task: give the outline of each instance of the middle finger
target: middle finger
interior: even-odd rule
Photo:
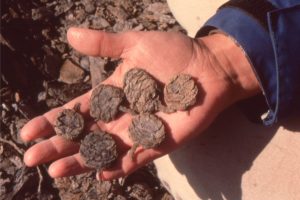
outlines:
[[[34,166],[54,160],[63,157],[73,154],[77,152],[79,148],[79,144],[75,142],[66,139],[60,136],[54,136],[49,139],[43,141],[33,146],[29,149],[28,149],[24,155],[24,161],[27,166]]]

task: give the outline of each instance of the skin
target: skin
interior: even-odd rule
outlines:
[[[229,106],[242,99],[248,98],[261,92],[259,85],[251,66],[243,51],[233,40],[222,33],[218,33],[201,38],[193,39],[179,33],[163,32],[125,32],[116,34],[77,28],[69,28],[67,37],[71,46],[83,54],[94,56],[122,58],[123,62],[104,83],[122,87],[122,82],[124,75],[130,68],[138,66],[145,69],[162,83],[166,83],[175,75],[179,73],[186,73],[193,76],[200,87],[197,104],[188,111],[180,111],[170,114],[158,113],[159,117],[167,124],[167,137],[160,147],[152,149],[143,149],[139,147],[136,152],[134,162],[127,152],[133,144],[128,135],[128,129],[131,119],[130,114],[125,114],[110,123],[94,122],[89,115],[89,100],[91,91],[69,102],[62,107],[53,109],[48,112],[29,121],[21,131],[21,138],[26,142],[41,138],[45,139],[26,150],[24,161],[27,166],[34,166],[46,163],[51,163],[48,173],[53,177],[63,177],[82,173],[90,170],[84,164],[78,153],[79,147],[77,143],[68,141],[54,133],[53,125],[58,112],[64,108],[73,108],[76,103],[81,103],[80,111],[85,117],[89,130],[101,129],[110,133],[117,141],[119,158],[115,164],[110,168],[98,173],[98,178],[106,180],[117,178],[131,173],[138,168],[155,159],[175,150],[194,137],[198,135],[211,124],[218,114]]]

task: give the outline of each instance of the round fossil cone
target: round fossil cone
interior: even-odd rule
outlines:
[[[92,132],[87,135],[81,143],[79,152],[82,159],[83,159],[86,166],[100,170],[104,169],[110,166],[116,159],[118,155],[117,153],[117,149],[116,144],[114,140],[109,133],[99,131],[95,132]]]
[[[151,148],[158,146],[165,138],[165,129],[164,125],[160,119],[154,115],[152,114],[141,114],[133,118],[131,125],[129,127],[129,136],[135,144],[141,145],[144,149]]]
[[[122,89],[111,85],[106,85],[102,84],[95,88],[92,93],[90,101],[90,115],[94,118],[98,120],[101,120],[105,122],[109,122],[115,119],[119,111],[119,107],[123,100],[125,95]]]
[[[56,134],[62,136],[67,139],[70,140],[75,140],[81,137],[83,132],[84,126],[84,120],[81,114],[80,114],[74,109],[63,109],[58,115],[56,119],[55,126],[54,126]]]
[[[127,99],[130,104],[130,108],[136,112],[139,113],[151,113],[156,112],[159,108],[160,102],[159,97],[159,93],[158,84],[154,78],[144,70],[139,68],[133,68],[128,71],[125,76],[124,81],[124,92]]]
[[[187,74],[179,74],[172,78],[170,82],[165,86],[164,93],[164,98],[165,102],[170,109],[179,110],[185,110],[196,103],[198,91],[198,88],[195,82],[191,76]]]

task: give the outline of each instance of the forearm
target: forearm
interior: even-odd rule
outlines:
[[[234,39],[224,33],[217,32],[208,36],[199,38],[197,39],[202,41],[207,48],[215,58],[222,68],[222,69],[228,76],[229,80],[232,84],[231,93],[232,100],[236,101],[253,96],[261,92],[257,78],[253,70],[249,59],[242,48],[238,44]]]
[[[299,1],[288,0],[286,1],[273,0],[267,1],[254,1],[232,1],[219,9],[216,14],[198,32],[197,37],[202,37],[209,34],[214,30],[219,30],[234,38],[244,51],[249,59],[262,90],[266,100],[268,111],[264,123],[268,125],[272,124],[282,117],[300,108],[300,90],[298,77],[300,73],[300,57],[295,53],[300,51],[300,40],[298,36],[300,33],[300,6]]]

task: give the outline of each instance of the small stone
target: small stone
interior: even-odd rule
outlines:
[[[124,93],[122,89],[111,85],[107,85],[101,84],[92,91],[92,93],[90,101],[90,115],[97,120],[101,120],[105,122],[109,122],[115,119],[119,111],[119,107],[121,104],[124,98]]]
[[[89,82],[91,78],[90,75],[86,75],[83,81],[85,83]]]
[[[39,7],[41,8],[33,9],[31,11],[31,15],[33,20],[40,20],[44,19],[53,15],[53,14],[50,9],[49,9],[46,7]]]
[[[93,132],[87,135],[82,142],[80,146],[80,155],[84,162],[87,167],[94,168],[98,170],[102,170],[108,167],[116,160],[118,155],[117,150],[116,144],[114,140],[109,133],[104,132],[100,131],[96,131],[98,132]]]
[[[52,108],[54,108],[62,105],[62,103],[56,99],[51,99],[53,98],[49,99],[46,99],[46,103],[47,107]]]
[[[81,56],[80,62],[80,66],[87,71],[90,71],[90,64],[89,57],[85,56],[83,56],[82,58]]]
[[[40,102],[45,101],[47,97],[47,93],[45,91],[41,91],[43,92],[38,93],[38,100],[36,101]]]
[[[122,32],[126,31],[131,30],[133,25],[132,24],[131,22],[123,21],[119,22],[116,22],[114,26],[113,27],[113,31],[116,32]]]
[[[15,102],[18,102],[16,103],[20,102],[21,99],[20,94],[20,93],[16,92],[15,95]]]
[[[136,26],[132,29],[135,31],[140,31],[144,30],[144,28],[143,24],[140,24]]]
[[[128,17],[129,16],[126,11],[123,11],[125,10],[121,7],[108,6],[107,9],[108,11],[109,9],[110,13],[114,15],[116,19],[117,17],[118,21],[126,21],[126,20]]]
[[[165,3],[158,2],[150,4],[149,5],[145,10],[145,11],[157,14],[159,15],[166,14],[170,13],[170,10],[167,4]]]
[[[135,183],[131,188],[131,190],[129,194],[130,197],[137,200],[152,200],[154,199],[153,195],[154,196],[153,192],[149,186],[147,184],[143,183]]]
[[[71,60],[67,59],[62,66],[60,70],[59,81],[69,84],[77,83],[81,81],[85,77],[85,73],[84,70],[77,65],[72,62]]]
[[[91,57],[90,55],[89,59],[90,67],[89,65],[91,77],[92,83],[92,87],[95,87],[107,78],[107,76],[104,68],[108,61],[105,59],[97,57]]]
[[[11,104],[11,105],[15,112],[19,111],[18,110],[18,104],[14,103]]]
[[[56,17],[65,13],[66,13],[73,7],[74,3],[71,1],[64,1],[64,2],[59,4],[55,6],[54,11],[55,9],[55,15]]]
[[[87,4],[85,6],[85,11],[90,14],[94,13],[96,9],[96,7],[91,3]]]
[[[77,51],[73,49],[72,48],[70,52],[69,53],[69,54],[71,58],[68,59],[72,61],[70,62],[76,63],[80,63],[80,59],[82,55]]]
[[[63,110],[59,113],[55,122],[55,130],[56,134],[64,137],[65,138],[69,140],[75,140],[79,139],[82,135],[84,127],[84,120],[82,116],[82,115],[77,112],[79,109],[80,104],[76,104],[76,106],[72,109],[65,109]]]
[[[159,21],[162,25],[165,24],[165,26],[168,26],[166,25],[170,24],[172,25],[176,23],[176,20],[169,15],[160,15],[159,17]],[[168,27],[166,27],[164,27],[166,28]]]
[[[113,200],[126,200],[126,197],[125,197],[121,195],[117,195]]]
[[[74,10],[75,17],[75,21],[78,25],[82,24],[86,17],[87,17],[87,13],[86,13],[84,8],[80,7],[76,7],[78,8]]]
[[[51,40],[51,35],[52,37],[50,28],[46,28],[41,31],[42,35],[46,38],[44,39]]]
[[[95,29],[101,29],[106,28],[110,26],[109,22],[105,19],[101,17],[95,17],[92,21],[92,23],[91,27]]]
[[[173,78],[171,80],[166,86],[164,90],[164,99],[168,107],[168,108],[176,110],[187,110],[187,108],[195,104],[197,99],[198,89],[196,83],[190,75],[186,74],[181,74],[177,75]]]

